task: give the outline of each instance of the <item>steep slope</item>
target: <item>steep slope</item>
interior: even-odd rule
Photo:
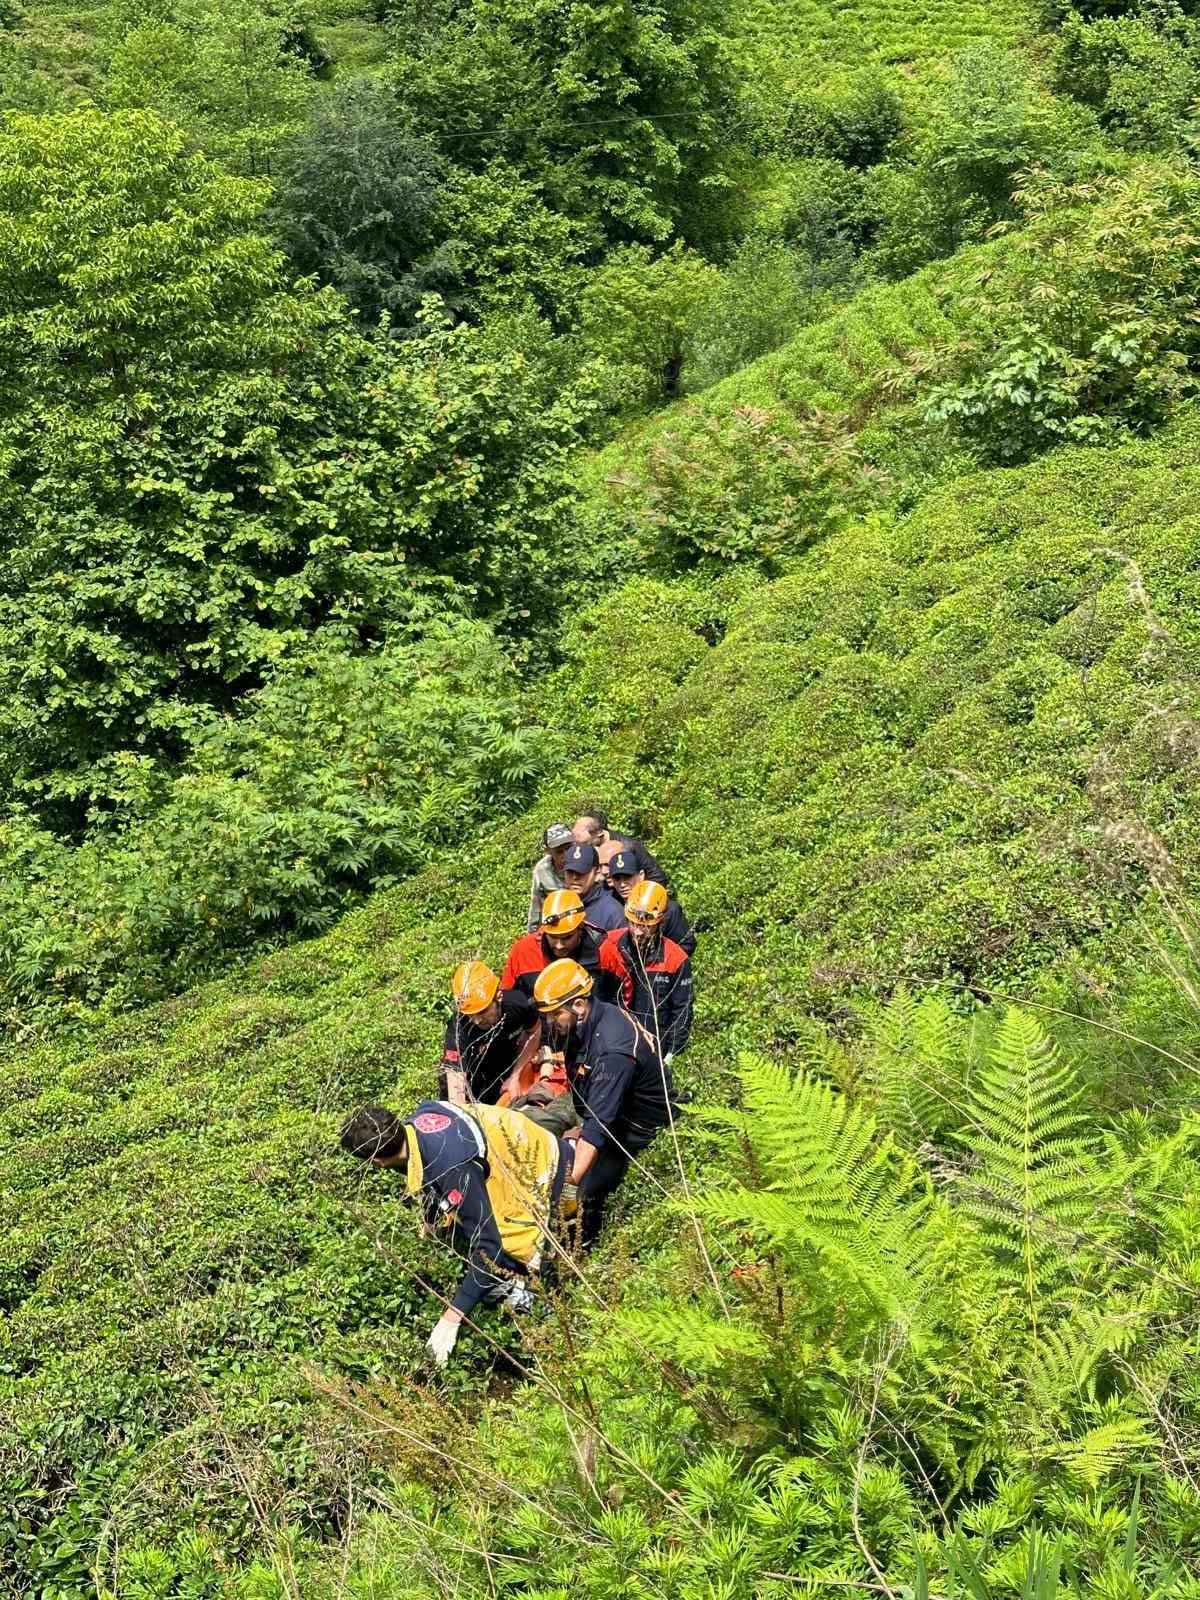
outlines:
[[[1105,844],[1105,827],[1140,816],[1184,865],[1195,860],[1194,745],[1181,736],[1198,631],[1200,431],[1194,418],[1158,444],[1062,454],[1018,473],[985,473],[939,490],[902,521],[869,520],[813,551],[788,578],[711,587],[638,581],[576,623],[569,665],[541,690],[536,709],[560,730],[560,778],[527,816],[371,903],[323,940],[296,947],[92,1038],[9,1054],[0,1081],[3,1324],[0,1347],[6,1537],[20,1581],[78,1582],[129,1533],[156,1540],[208,1525],[230,1559],[285,1521],[321,1534],[337,1531],[351,1497],[380,1471],[366,1432],[312,1400],[307,1369],[385,1378],[413,1361],[429,1310],[413,1271],[443,1274],[381,1182],[361,1188],[332,1147],[337,1116],[363,1098],[410,1102],[431,1084],[449,967],[468,953],[498,961],[519,926],[529,858],[540,827],[593,791],[656,840],[702,930],[700,1027],[683,1077],[701,1090],[744,1043],[786,1053],[807,1035],[806,1012],[842,1017],[856,997],[916,979],[1029,990],[1066,957],[1103,969],[1123,959],[1147,868]],[[1129,1058],[1109,1058],[1101,1093],[1136,1093]],[[1152,629],[1115,551],[1136,561],[1159,623]]]
[[[730,529],[743,509],[771,524],[770,495],[793,497],[779,527],[756,528],[744,554],[770,555],[772,532],[784,552],[803,542],[814,514],[807,486],[826,471],[837,487],[830,498],[854,505],[901,500],[910,506],[925,485],[955,477],[965,460],[924,424],[907,375],[911,353],[952,340],[963,333],[962,286],[1004,247],[991,244],[971,247],[898,283],[876,283],[781,347],[698,394],[631,425],[607,447],[581,460],[578,472],[584,526],[598,539],[625,540],[653,565],[663,564],[664,552],[693,541],[710,553],[735,548]],[[784,484],[771,484],[772,459],[781,465]]]

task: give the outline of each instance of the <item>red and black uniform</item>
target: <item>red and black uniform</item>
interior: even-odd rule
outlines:
[[[559,958],[550,948],[543,934],[536,932],[525,935],[515,941],[510,950],[501,978],[503,989],[515,988],[531,999],[537,977],[550,963]],[[585,923],[579,943],[568,955],[593,977],[596,995],[603,1000],[615,996],[615,978],[601,967],[600,944],[605,932]]]
[[[496,1104],[504,1083],[511,1073],[531,1031],[539,1025],[540,1017],[529,996],[519,989],[502,988],[499,995],[500,1018],[491,1028],[480,1028],[474,1019],[455,1012],[448,1021],[440,1077],[440,1095],[445,1098],[447,1091],[447,1071],[464,1072],[471,1098],[481,1103]]]
[[[600,967],[617,981],[617,1001],[659,1044],[663,1057],[675,1057],[685,1048],[691,1033],[693,1010],[693,982],[690,956],[677,942],[661,934],[653,941],[639,948],[629,928],[609,932],[600,950]]]

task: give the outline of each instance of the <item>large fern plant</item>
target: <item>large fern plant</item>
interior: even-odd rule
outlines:
[[[725,1239],[738,1229],[780,1253],[799,1277],[810,1284],[822,1273],[836,1296],[851,1297],[910,1336],[919,1331],[932,1261],[928,1212],[937,1201],[913,1162],[901,1154],[890,1136],[879,1131],[874,1117],[804,1069],[794,1072],[760,1056],[745,1054],[738,1061],[743,1103],[737,1110],[713,1109],[704,1113],[706,1121],[749,1143],[753,1156],[748,1178],[709,1189],[695,1201],[700,1216]]]

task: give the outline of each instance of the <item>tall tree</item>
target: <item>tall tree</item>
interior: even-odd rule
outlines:
[[[430,584],[495,619],[528,618],[551,595],[567,530],[565,452],[573,436],[568,403],[551,404],[517,351],[493,348],[476,330],[427,321],[421,337],[390,347],[364,339],[346,321],[340,296],[286,279],[281,255],[255,227],[268,197],[265,185],[229,176],[186,150],[184,136],[149,113],[87,113],[61,118],[11,117],[0,138],[0,780],[66,824],[105,791],[115,752],[178,753],[201,706],[229,706],[287,651],[317,629],[339,627],[353,642],[405,624],[428,609]]]
[[[660,242],[679,232],[686,238],[721,232],[728,180],[723,118],[731,96],[729,60],[711,0],[466,0],[461,5],[444,0],[407,0],[391,19],[406,44],[393,69],[397,90],[419,126],[430,132],[454,160],[480,168],[499,158],[539,183],[553,208],[578,219],[597,219],[610,240]]]

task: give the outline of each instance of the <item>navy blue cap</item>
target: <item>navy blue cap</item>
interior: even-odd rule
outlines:
[[[636,858],[632,852],[627,850],[620,850],[610,858],[608,864],[608,873],[610,877],[617,876],[635,876],[641,869]]]
[[[562,869],[564,873],[569,871],[585,874],[596,869],[599,864],[598,851],[590,844],[577,844],[566,852]]]

